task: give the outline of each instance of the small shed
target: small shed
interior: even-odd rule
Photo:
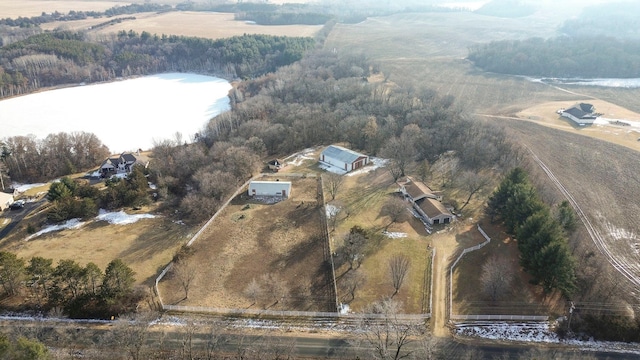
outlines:
[[[288,198],[291,194],[292,185],[291,182],[285,181],[252,181],[249,183],[248,194],[250,196],[276,196],[286,198]]]
[[[280,159],[274,159],[268,162],[268,168],[273,171],[277,171],[276,172],[284,167],[285,165],[284,161]]]
[[[320,155],[319,161],[334,166],[348,172],[362,167],[369,163],[369,157],[365,155],[343,147],[335,145],[329,145]]]
[[[2,192],[0,190],[0,211],[7,209],[14,201],[13,195],[8,193]]]

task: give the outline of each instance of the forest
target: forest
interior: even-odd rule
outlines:
[[[609,2],[590,6],[583,9],[581,13],[577,18],[567,19],[559,29],[561,33],[574,37],[591,36],[595,35],[613,37],[620,39],[640,39],[640,19],[637,14],[640,14],[640,4],[636,2]]]
[[[33,35],[0,48],[0,98],[32,92],[40,88],[66,84],[88,83],[111,80],[118,77],[153,74],[170,71],[179,72],[186,71],[216,75],[229,79],[255,77],[273,71],[278,67],[290,64],[300,59],[305,51],[314,47],[315,39],[264,35],[246,35],[216,40],[178,36],[157,35],[146,32],[122,31],[116,34],[93,40],[79,32],[59,31]]]
[[[580,37],[561,37],[549,39],[533,38],[522,40],[513,40],[495,41],[488,44],[475,45],[470,48],[468,58],[478,67],[486,71],[504,74],[546,77],[575,78],[633,78],[640,77],[640,40],[623,40],[602,36],[582,36]]]

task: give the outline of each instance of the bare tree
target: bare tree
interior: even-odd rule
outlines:
[[[325,186],[327,190],[331,196],[331,201],[335,200],[335,196],[336,197],[344,182],[344,176],[334,173],[329,172],[324,176]]]
[[[392,297],[398,293],[401,286],[407,274],[410,267],[410,259],[406,255],[402,254],[395,254],[389,261],[389,274],[391,278],[393,287],[395,291],[392,295]]]
[[[343,302],[348,303],[355,299],[355,293],[357,289],[365,284],[366,280],[366,275],[358,270],[346,273],[340,280],[340,286],[343,292],[344,292],[350,296],[350,300],[347,301],[346,296],[347,295],[343,296]]]
[[[366,242],[366,238],[363,233],[359,231],[355,231],[352,229],[349,234],[345,235],[343,250],[345,260],[349,262],[349,267],[347,271],[354,269],[358,269],[362,262],[364,258],[364,250]]]
[[[375,303],[366,309],[363,315],[361,327],[362,331],[359,340],[362,340],[366,346],[368,352],[367,357],[381,360],[415,358],[416,353],[413,348],[409,349],[410,345],[415,339],[421,335],[418,329],[422,325],[407,323],[402,321],[397,317],[401,312],[402,307],[400,303],[390,299],[386,299]],[[366,314],[376,314],[376,317],[367,317]]]
[[[146,358],[143,350],[148,338],[150,322],[158,317],[158,313],[146,312],[145,313],[131,314],[121,317],[116,323],[113,330],[110,333],[110,342],[112,347],[124,350],[132,360],[137,360]]]
[[[338,216],[341,210],[341,208],[335,204],[327,204],[326,206],[325,204],[325,209],[328,222],[334,232],[336,227]]]
[[[251,305],[254,305],[260,297],[263,291],[263,289],[255,278],[252,279],[252,280],[247,286],[244,291],[244,294],[251,299],[252,303]]]
[[[440,177],[442,184],[442,188],[448,185],[455,176],[459,169],[459,159],[453,155],[447,154],[443,154],[431,167],[432,172],[435,176],[436,174]]]
[[[185,294],[184,299],[188,299],[189,291],[192,284],[197,274],[198,266],[190,259],[182,259],[175,263],[173,267],[173,271],[174,275],[180,284]]]
[[[397,181],[400,177],[404,176],[407,168],[409,164],[415,156],[416,152],[415,148],[409,136],[404,134],[401,138],[394,137],[389,139],[381,150],[381,155],[389,159],[389,162],[386,167],[390,172],[394,180]]]
[[[493,255],[487,259],[487,260],[483,266],[480,278],[484,292],[492,301],[496,301],[504,296],[510,288],[513,278],[513,274],[511,270],[510,265],[507,259],[496,256],[498,255]]]
[[[469,203],[474,195],[481,191],[488,186],[491,182],[491,178],[485,175],[470,171],[464,171],[457,179],[458,184],[459,183],[460,187],[468,193],[468,196],[465,202],[459,210],[462,211]]]
[[[265,300],[269,301],[273,301],[272,306],[282,302],[286,298],[289,293],[289,289],[284,279],[282,279],[279,275],[274,273],[265,274],[261,277],[261,281],[265,290],[262,294],[266,297]]]
[[[397,197],[392,197],[386,201],[381,210],[381,215],[390,217],[390,223],[385,226],[384,231],[387,231],[388,227],[395,223],[400,222],[406,221],[408,217],[409,212],[407,210],[407,203],[403,200]]]

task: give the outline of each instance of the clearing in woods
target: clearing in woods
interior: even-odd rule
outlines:
[[[262,202],[248,197],[244,191],[234,199],[192,245],[192,253],[186,260],[198,265],[188,299],[184,299],[184,294],[176,277],[170,271],[160,284],[160,291],[165,304],[241,309],[245,308],[279,310],[320,311],[335,311],[335,299],[332,295],[333,282],[330,269],[324,261],[324,240],[322,222],[323,211],[317,200],[318,180],[315,176],[306,178],[286,178],[292,185],[291,196],[286,200],[275,203]],[[247,287],[254,278],[262,289],[262,295],[254,299],[246,293]],[[269,294],[274,287],[284,287],[280,295]],[[283,177],[273,176],[270,180]],[[270,281],[264,278],[271,275]]]

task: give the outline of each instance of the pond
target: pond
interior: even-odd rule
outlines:
[[[79,86],[53,90],[17,97],[0,101],[0,139],[13,136],[32,134],[41,139],[52,133],[81,131],[94,133],[114,153],[141,149],[146,150],[151,148],[154,142],[169,139],[175,139],[178,132],[182,135],[183,140],[189,142],[192,137],[203,129],[209,119],[229,109],[230,105],[227,95],[232,86],[228,81],[214,77],[185,73],[168,73],[100,84]]]

